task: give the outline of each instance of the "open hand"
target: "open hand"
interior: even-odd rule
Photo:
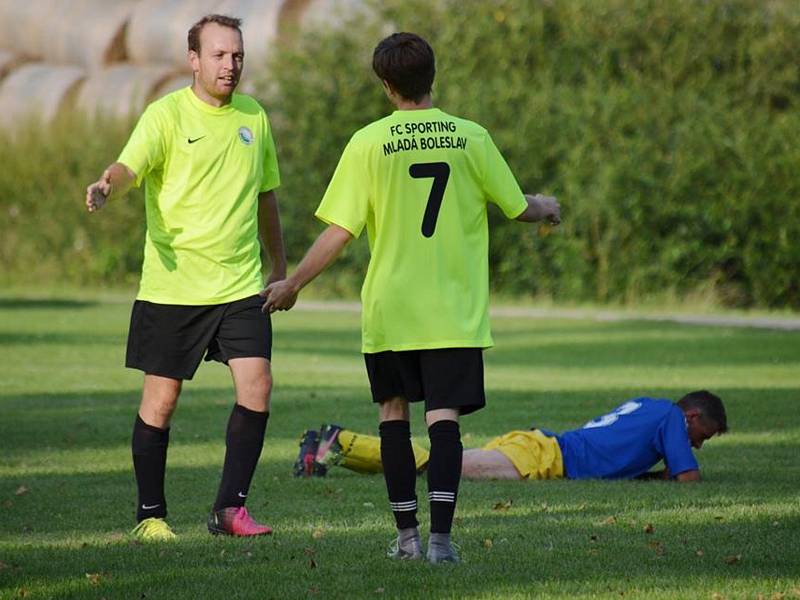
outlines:
[[[94,212],[102,208],[105,204],[111,192],[112,187],[111,182],[111,173],[107,168],[99,180],[89,185],[86,190],[86,198],[85,203],[89,212]]]

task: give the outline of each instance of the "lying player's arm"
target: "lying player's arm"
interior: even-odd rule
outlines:
[[[669,469],[665,468],[660,470],[647,472],[636,477],[637,480],[672,480],[672,478]],[[674,477],[674,481],[683,482],[700,481],[701,479],[699,470],[690,470],[680,473]]]
[[[259,193],[258,216],[258,223],[259,235],[271,261],[271,272],[267,284],[286,278],[286,259],[279,210],[277,197],[274,190]]]
[[[102,208],[108,200],[121,196],[127,193],[133,186],[136,180],[136,174],[124,164],[115,162],[106,169],[99,180],[91,184],[87,187],[85,204],[89,212],[94,212]]]
[[[650,471],[639,475],[634,479],[641,480],[669,480],[669,473],[667,469],[660,469],[662,470]]]
[[[553,225],[558,225],[560,222],[560,206],[556,198],[537,194],[535,195],[525,194],[528,205],[524,211],[515,219],[522,222],[532,222],[545,221]]]
[[[337,225],[331,223],[319,236],[300,263],[292,275],[281,281],[275,282],[269,285],[262,294],[266,299],[262,311],[289,310],[294,304],[300,291],[328,266],[333,262],[344,248],[353,238],[352,233]]]
[[[701,479],[699,470],[690,470],[677,474],[674,479],[679,482],[699,482]]]

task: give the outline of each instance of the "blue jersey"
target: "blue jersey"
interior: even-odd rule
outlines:
[[[565,476],[570,479],[589,479],[593,478],[616,479],[634,478],[646,472],[660,460],[664,460],[671,476],[699,468],[692,452],[685,417],[680,407],[669,400],[645,398],[638,398],[624,403],[611,412],[587,423],[583,428],[566,432],[556,436],[562,452]]]

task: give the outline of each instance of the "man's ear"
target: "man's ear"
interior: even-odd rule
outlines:
[[[188,58],[191,69],[194,73],[199,71],[199,53],[193,50],[188,50]]]

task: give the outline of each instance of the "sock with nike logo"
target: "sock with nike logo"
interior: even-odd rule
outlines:
[[[244,506],[252,478],[262,450],[269,413],[263,413],[250,410],[235,403],[229,419],[226,437],[226,453],[221,482],[213,510],[217,511],[223,508]]]
[[[149,518],[164,518],[167,513],[167,509],[164,491],[165,468],[169,438],[169,428],[161,429],[147,424],[137,415],[133,429],[132,444],[132,451],[134,468],[138,491],[137,522]]]

